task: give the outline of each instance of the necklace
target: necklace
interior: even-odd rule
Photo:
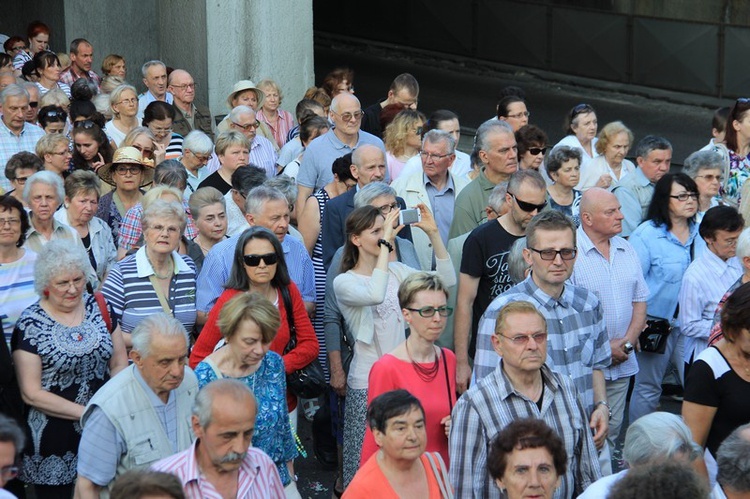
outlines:
[[[433,348],[433,352],[435,356],[435,359],[431,367],[423,367],[413,359],[409,351],[408,341],[405,342],[406,352],[408,357],[413,367],[419,378],[425,382],[430,382],[436,377],[439,370],[439,361],[437,353]]]
[[[172,268],[164,275],[159,275],[161,274],[157,273],[156,268],[150,259],[149,255],[148,257],[148,253],[146,250],[146,257],[148,262],[151,266],[155,276],[159,279],[163,280],[168,279],[172,276],[175,267],[174,262],[170,254],[170,260],[172,264]]]

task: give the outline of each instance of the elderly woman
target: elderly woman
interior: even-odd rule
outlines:
[[[573,107],[566,116],[563,127],[566,136],[555,145],[555,147],[564,145],[581,150],[583,155],[582,156],[581,164],[585,165],[600,154],[596,149],[598,124],[596,114],[594,110],[590,105],[584,103]]]
[[[210,173],[206,166],[213,152],[213,142],[205,133],[199,130],[192,130],[184,139],[182,146],[182,154],[178,159],[185,167],[188,177],[187,189],[184,194],[188,196],[197,190],[201,181],[205,179]]]
[[[401,388],[409,390],[420,402],[424,410],[427,441],[426,450],[440,453],[447,466],[449,465],[448,448],[448,435],[451,411],[456,400],[455,376],[456,372],[456,361],[454,353],[447,349],[436,346],[435,343],[443,332],[453,309],[447,306],[448,290],[437,275],[426,273],[416,273],[406,278],[400,285],[398,295],[401,311],[410,333],[407,339],[373,364],[368,381],[368,402],[383,393]],[[362,466],[377,450],[372,432],[366,430],[361,459]]]
[[[697,205],[698,194],[695,182],[684,173],[672,174],[667,173],[657,182],[653,198],[648,210],[646,220],[631,234],[629,241],[638,255],[646,283],[651,294],[647,302],[647,317],[655,332],[658,325],[670,330],[663,353],[642,351],[637,353],[639,369],[635,379],[635,387],[630,406],[630,422],[656,410],[661,393],[661,382],[670,361],[677,367],[681,383],[684,377],[683,337],[679,330],[678,315],[678,297],[684,273],[695,256],[695,241],[698,236],[698,225],[694,221]]]
[[[691,430],[695,442],[708,451],[706,456],[710,479],[715,479],[715,466],[713,462],[720,444],[735,428],[750,421],[750,407],[746,402],[750,396],[750,342],[747,337],[750,326],[750,285],[744,283],[731,294],[724,305],[721,315],[723,338],[714,345],[701,352],[690,368],[685,384],[684,400],[682,408],[682,415],[685,422]]]
[[[28,484],[34,484],[37,498],[71,497],[77,473],[77,454],[81,430],[79,420],[89,400],[108,378],[127,366],[124,343],[119,332],[109,333],[95,298],[84,292],[86,281],[85,273],[89,265],[87,255],[63,241],[55,241],[48,244],[39,255],[34,272],[35,289],[41,299],[25,310],[16,324],[12,340],[13,357],[23,399],[29,407],[27,422],[33,445],[28,446],[24,455],[21,480]]]
[[[12,332],[16,322],[23,311],[38,299],[34,290],[34,268],[37,258],[37,253],[23,247],[27,232],[30,226],[28,216],[22,204],[15,197],[8,195],[0,195],[0,284],[0,308],[3,312],[0,318],[0,323],[5,334],[4,340],[9,345]]]
[[[183,141],[183,137],[177,133],[173,133],[172,128],[176,114],[173,106],[161,101],[153,101],[145,109],[142,123],[153,133],[154,137],[155,154],[157,158],[172,159],[178,158],[182,155]]]
[[[141,188],[151,183],[154,175],[153,163],[144,159],[139,151],[133,147],[121,147],[115,153],[112,163],[103,166],[96,174],[105,182],[115,188],[103,196],[100,200],[97,211],[95,216],[101,219],[110,227],[114,244],[118,248],[120,226],[128,210],[140,202],[143,195]]]
[[[271,130],[275,143],[279,149],[286,143],[288,134],[291,128],[294,127],[294,117],[287,111],[280,109],[283,98],[283,94],[279,86],[274,80],[268,79],[264,79],[258,83],[258,88],[263,92],[265,97],[261,106],[257,111],[257,119],[262,122],[267,124]]]
[[[409,159],[418,154],[421,148],[422,128],[426,120],[425,115],[418,111],[409,108],[401,110],[384,129],[384,140],[386,151],[386,160],[391,182],[399,177]]]
[[[97,211],[101,190],[101,183],[98,177],[93,172],[78,170],[69,175],[64,184],[65,188],[65,205],[53,215],[60,223],[68,225],[76,230],[82,242],[99,282],[103,281],[109,269],[116,261],[116,250],[110,229],[102,220],[94,216]]]
[[[573,148],[568,146],[556,146],[549,155],[546,165],[548,175],[553,180],[553,184],[547,187],[548,201],[550,208],[561,212],[574,220],[576,226],[580,226],[580,204],[582,193],[574,188],[579,182],[582,155],[580,149]]]
[[[62,69],[60,61],[58,57],[55,53],[47,51],[41,51],[36,54],[33,59],[39,79],[36,83],[39,90],[39,95],[43,96],[49,91],[55,89],[61,89],[69,99],[71,95],[71,90],[69,86],[60,80]]]
[[[551,499],[567,470],[567,454],[561,437],[541,419],[517,419],[504,428],[491,442],[487,462],[488,470],[496,485],[507,499],[520,499],[528,497]]]
[[[516,131],[515,134],[518,150],[518,164],[520,169],[531,169],[538,170],[543,162],[547,148],[548,137],[542,129],[534,125],[525,125]]]
[[[497,119],[508,122],[511,126],[514,132],[518,131],[519,129],[528,124],[530,115],[527,109],[525,100],[522,96],[516,95],[508,95],[499,100],[497,106]]]
[[[211,187],[205,187],[197,190],[190,196],[189,201],[190,210],[195,222],[198,233],[193,240],[200,250],[200,255],[191,255],[199,269],[202,264],[203,260],[213,246],[227,237],[226,201],[219,191]]]
[[[44,129],[45,133],[50,134],[61,134],[65,132],[67,124],[67,113],[61,106],[44,106],[39,109],[38,118],[40,126]]]
[[[219,169],[207,177],[200,183],[199,187],[211,186],[217,189],[224,195],[232,189],[231,180],[232,175],[237,168],[248,164],[250,144],[248,140],[242,133],[232,130],[219,134],[216,140],[215,147],[215,151],[221,165]]]
[[[592,187],[598,187],[613,190],[625,176],[635,171],[635,165],[629,160],[625,159],[634,139],[633,133],[621,121],[615,121],[604,126],[599,134],[598,140],[595,145],[595,150],[599,155],[586,163],[581,172],[581,177],[576,189],[584,191]]]
[[[72,160],[73,169],[79,169],[96,171],[103,166],[111,161],[113,156],[113,151],[111,143],[102,129],[94,121],[86,119],[86,120],[75,122],[73,130],[71,134],[74,148]]]
[[[400,389],[384,393],[371,401],[367,414],[367,423],[379,448],[378,452],[372,455],[357,472],[342,497],[346,499],[354,499],[376,495],[378,498],[393,499],[407,497],[433,499],[452,497],[452,489],[447,477],[447,468],[438,453],[426,452],[427,434],[425,427],[426,415],[420,401],[406,390]]]
[[[126,61],[124,57],[116,54],[109,54],[103,59],[101,68],[103,76],[116,76],[125,79],[126,77]]]
[[[137,118],[138,110],[138,100],[137,93],[134,87],[130,85],[121,85],[113,90],[110,95],[110,107],[113,118],[106,125],[104,130],[115,143],[117,147],[121,147],[124,140],[128,133],[139,125]]]
[[[690,176],[696,183],[699,195],[698,202],[698,211],[696,215],[696,222],[700,224],[706,211],[712,207],[720,205],[719,193],[724,179],[724,164],[721,156],[718,152],[701,150],[690,154],[685,160],[682,172]]]
[[[266,297],[256,293],[240,293],[233,296],[221,309],[218,319],[218,327],[226,345],[202,360],[195,369],[200,388],[219,378],[235,378],[246,384],[255,395],[257,404],[257,416],[252,441],[252,446],[263,450],[275,463],[288,494],[296,488],[293,460],[298,454],[285,402],[286,392],[285,365],[280,354],[272,350],[271,346],[282,323],[279,311]]]
[[[23,151],[12,155],[5,165],[5,177],[10,181],[12,189],[5,193],[14,197],[25,205],[23,194],[24,188],[27,181],[34,174],[44,169],[42,162],[37,155]]]
[[[48,133],[39,140],[36,145],[35,150],[36,155],[42,160],[44,170],[52,172],[63,178],[69,173],[70,163],[72,156],[70,149],[70,139],[61,133]]]
[[[139,322],[153,313],[164,312],[180,321],[188,332],[192,330],[196,319],[195,296],[195,266],[192,259],[177,252],[182,234],[187,223],[185,211],[180,203],[157,200],[143,212],[142,223],[145,244],[134,254],[126,257],[112,267],[101,290],[113,310],[113,321],[124,334],[125,343],[130,345],[130,334]]]

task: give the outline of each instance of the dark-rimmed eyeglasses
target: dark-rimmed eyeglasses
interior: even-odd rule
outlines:
[[[529,339],[533,339],[536,344],[540,344],[547,341],[548,333],[537,333],[530,335],[523,335],[507,336],[501,333],[496,333],[500,336],[511,341],[515,345],[520,346],[524,346],[528,343]]]
[[[397,202],[395,202],[391,204],[388,204],[378,207],[377,208],[381,214],[382,215],[384,216],[388,214],[392,211],[399,208],[399,206]]]
[[[261,260],[267,265],[275,265],[278,261],[278,255],[275,253],[262,254],[264,255],[249,254],[243,255],[243,261],[246,266],[252,267],[256,267],[260,265]]]
[[[550,249],[539,250],[534,248],[528,247],[529,250],[535,252],[539,254],[541,259],[547,261],[554,261],[559,254],[562,260],[569,261],[575,259],[577,253],[577,249],[573,248],[564,248],[560,250]]]
[[[540,154],[545,154],[547,150],[547,148],[546,147],[542,148],[534,147],[530,147],[529,149],[528,147],[528,152],[532,155],[536,156]]]
[[[695,200],[697,200],[699,196],[698,193],[694,192],[684,192],[677,195],[671,195],[669,196],[670,198],[679,200],[680,202],[684,202],[691,198]]]
[[[540,204],[536,204],[530,203],[520,200],[512,193],[508,192],[515,201],[519,208],[524,211],[530,213],[536,210],[536,211],[540,212],[546,207],[547,203],[546,201]]]
[[[421,317],[425,318],[429,318],[433,317],[437,312],[440,317],[448,317],[452,315],[453,311],[452,307],[445,306],[437,307],[430,306],[426,306],[419,309],[405,307],[405,309],[414,312],[418,313]]]
[[[130,166],[122,165],[118,165],[115,169],[116,173],[124,176],[128,174],[132,175],[136,175],[140,174],[143,170],[142,166],[134,165]]]
[[[177,85],[172,85],[173,88],[182,90],[185,89],[194,89],[198,86],[197,85],[196,83],[189,83],[191,84]]]
[[[232,122],[232,124],[244,130],[248,130],[252,128],[257,129],[261,124],[259,120],[257,120],[253,123],[251,123],[243,125],[235,122]]]

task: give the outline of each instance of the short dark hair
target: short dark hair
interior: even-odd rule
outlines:
[[[497,111],[497,118],[507,117],[508,115],[510,105],[517,102],[525,103],[525,99],[518,95],[507,95],[498,101],[496,109]]]
[[[726,126],[730,111],[730,107],[722,107],[717,109],[714,113],[712,120],[712,129],[716,129],[720,133],[726,131]]]
[[[453,119],[459,120],[458,116],[455,112],[448,110],[444,109],[440,109],[433,112],[428,118],[423,127],[424,133],[434,129],[438,129],[440,122],[455,120]]]
[[[392,83],[389,90],[392,90],[395,94],[400,90],[404,89],[408,91],[412,96],[418,97],[419,93],[419,84],[415,77],[409,73],[402,73],[395,78]]]
[[[405,414],[413,409],[418,408],[424,417],[424,408],[418,399],[408,391],[403,389],[399,389],[386,392],[374,398],[370,403],[367,413],[367,420],[371,430],[377,430],[385,434],[388,419]]]
[[[61,64],[59,59],[57,55],[53,52],[44,50],[46,51],[41,51],[34,55],[33,60],[36,70],[39,71],[47,68],[56,64],[56,65],[60,66]]]
[[[244,267],[244,249],[246,244],[253,239],[260,239],[268,241],[273,247],[278,259],[276,272],[270,284],[277,290],[283,287],[287,287],[291,282],[288,271],[283,249],[278,239],[274,233],[267,229],[259,226],[253,226],[243,232],[238,239],[236,244],[232,266],[229,277],[224,287],[227,289],[246,291],[250,288],[250,282]]]
[[[19,217],[21,221],[21,232],[19,236],[19,239],[16,244],[17,247],[21,247],[25,242],[27,233],[30,227],[28,215],[25,210],[22,203],[10,194],[0,195],[0,213],[10,212],[12,209],[16,209],[19,213]]]
[[[85,39],[81,38],[76,38],[78,39],[74,39],[70,44],[70,47],[69,52],[73,54],[78,54],[78,50],[81,44],[86,44],[90,46],[93,46],[90,42]]]
[[[251,164],[241,166],[236,169],[231,176],[231,182],[232,188],[238,191],[245,198],[251,190],[263,184],[267,179],[267,175],[264,169]]]
[[[49,123],[67,123],[67,114],[62,107],[54,105],[43,106],[39,111],[38,116],[39,123],[45,129]]]
[[[563,145],[555,147],[550,153],[547,158],[547,162],[546,167],[548,174],[557,173],[565,162],[575,159],[577,160],[580,167],[582,160],[582,154],[581,149],[571,147]]]
[[[325,129],[330,129],[330,124],[327,119],[316,115],[313,115],[301,121],[299,127],[299,135],[301,142],[305,143],[310,140],[315,132],[319,132]]]
[[[723,230],[729,232],[735,232],[743,229],[744,225],[744,220],[741,214],[734,207],[728,206],[716,206],[707,210],[699,226],[699,234],[705,240],[714,238],[718,230]]]
[[[744,329],[750,329],[750,283],[745,283],[736,289],[727,299],[721,312],[721,324],[724,337],[729,343],[734,343]]]
[[[174,475],[170,473],[139,469],[141,470],[130,470],[117,477],[110,492],[110,499],[140,499],[144,496],[149,495],[167,495],[172,499],[185,499],[185,495],[180,480]]]
[[[547,210],[540,213],[533,217],[527,226],[526,231],[527,243],[527,247],[535,247],[536,243],[536,234],[538,230],[557,231],[562,231],[567,229],[571,231],[573,239],[573,245],[576,246],[576,226],[572,219],[568,217],[561,212],[556,210]]]
[[[527,124],[525,125],[515,132],[515,136],[517,144],[518,152],[519,157],[527,152],[529,148],[535,145],[542,148],[546,147],[548,142],[548,137],[544,131],[539,126]]]
[[[12,180],[16,178],[16,173],[19,168],[27,168],[32,169],[36,172],[42,171],[44,167],[42,160],[35,154],[26,151],[22,151],[12,155],[8,160],[5,167],[5,175],[8,180]]]
[[[636,157],[647,158],[650,153],[654,150],[672,150],[672,145],[666,138],[654,135],[647,135],[640,140],[636,146],[635,153]]]
[[[313,99],[303,98],[297,104],[295,109],[295,113],[298,123],[300,123],[308,117],[316,115],[315,110],[323,111],[324,109],[323,105]]]
[[[672,184],[676,183],[682,186],[689,192],[698,194],[698,189],[694,180],[682,172],[673,174],[667,173],[656,183],[653,196],[647,212],[646,220],[650,220],[656,225],[666,225],[668,230],[672,228],[672,223],[670,215],[669,206],[671,199],[671,194]]]
[[[493,479],[501,479],[505,473],[509,456],[516,450],[544,448],[550,453],[558,476],[565,475],[567,467],[567,455],[564,444],[560,436],[542,420],[534,418],[515,419],[495,436],[490,445],[487,461],[488,470]]]
[[[348,153],[336,159],[335,159],[332,165],[332,173],[337,176],[338,180],[342,182],[346,180],[355,180],[351,172],[352,158],[352,153]]]
[[[146,106],[141,125],[146,126],[151,122],[155,120],[161,120],[170,119],[174,121],[176,114],[173,106],[163,101],[153,101]]]

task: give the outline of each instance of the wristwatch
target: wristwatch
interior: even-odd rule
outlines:
[[[379,248],[381,246],[385,246],[388,248],[389,252],[389,253],[394,251],[394,248],[392,244],[386,240],[384,239],[379,239],[377,244],[378,244]]]
[[[608,411],[609,418],[611,418],[612,415],[610,406],[606,400],[601,400],[597,402],[596,401],[595,408],[599,406],[600,405],[602,405],[606,407]]]
[[[633,352],[634,348],[632,344],[628,341],[623,345],[623,349],[626,354],[629,354]]]

